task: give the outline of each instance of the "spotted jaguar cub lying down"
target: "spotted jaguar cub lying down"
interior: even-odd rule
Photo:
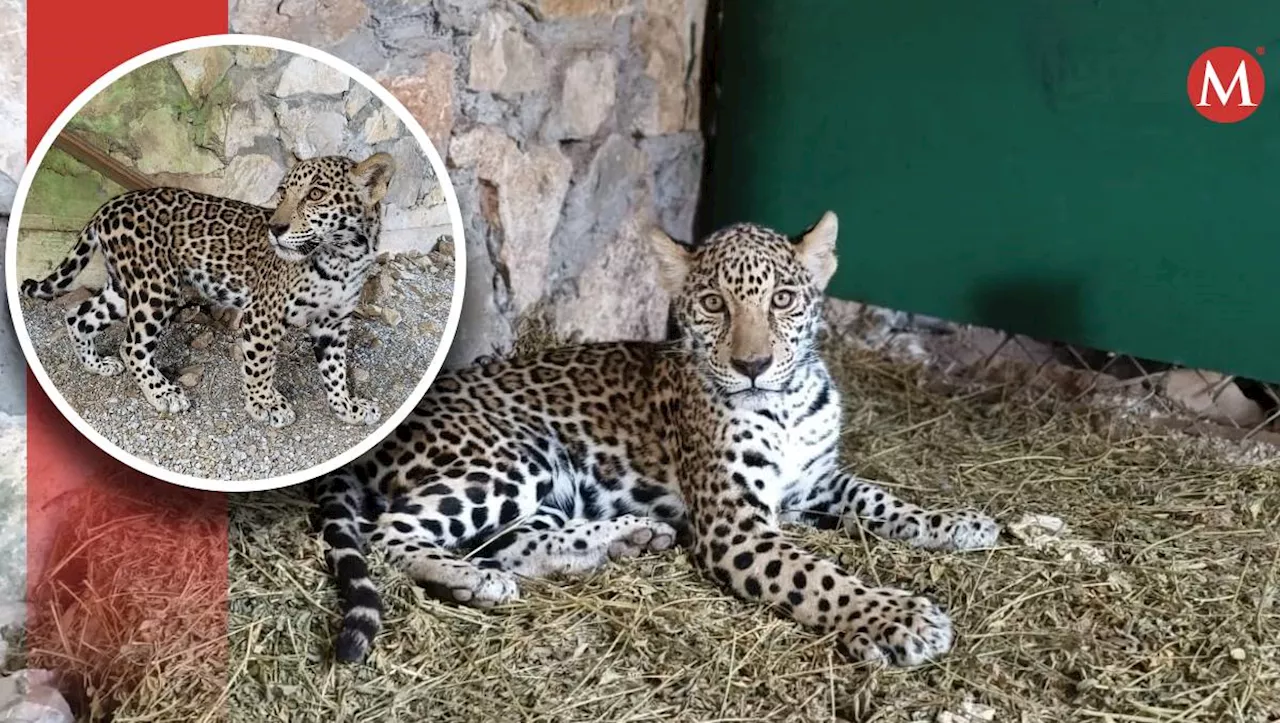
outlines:
[[[601,343],[560,349],[507,361],[491,361],[439,377],[413,414],[378,447],[348,467],[317,482],[318,513],[344,611],[336,657],[349,662],[364,659],[381,624],[381,604],[362,551],[371,542],[418,582],[445,599],[484,608],[518,598],[520,576],[582,573],[615,558],[689,542],[693,559],[713,580],[745,599],[771,604],[812,629],[838,631],[840,644],[855,658],[912,667],[950,650],[952,622],[937,604],[902,590],[869,586],[846,570],[789,542],[780,533],[779,522],[801,520],[856,532],[859,525],[875,535],[930,549],[965,549],[990,546],[999,535],[996,522],[976,512],[932,512],[913,505],[838,468],[841,398],[815,348],[823,290],[835,270],[836,216],[828,213],[802,237],[793,240],[761,226],[742,224],[721,230],[691,250],[655,231],[652,240],[681,332],[681,341]]]
[[[342,157],[322,157],[296,162],[272,199],[273,209],[171,187],[127,192],[103,204],[86,225],[75,248],[46,279],[23,281],[24,295],[49,300],[66,291],[97,249],[103,252],[109,279],[100,293],[67,312],[66,324],[85,369],[109,377],[129,368],[147,401],[163,414],[186,411],[191,405],[182,389],[164,377],[153,362],[159,336],[177,307],[182,287],[191,287],[211,302],[241,310],[243,385],[246,409],[254,420],[282,428],[295,421],[295,412],[273,384],[277,346],[287,325],[308,327],[331,409],[347,424],[376,424],[381,414],[375,402],[352,397],[348,389],[346,347],[351,316],[377,251],[381,219],[380,204],[395,168],[391,156],[379,152],[360,162]],[[94,340],[111,322],[127,318],[128,329],[117,359],[98,355]]]

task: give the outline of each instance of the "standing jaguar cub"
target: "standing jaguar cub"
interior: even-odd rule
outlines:
[[[380,204],[395,168],[391,156],[379,152],[360,162],[343,157],[323,157],[299,161],[290,169],[272,200],[273,209],[171,187],[127,192],[105,203],[86,224],[74,249],[46,279],[23,281],[24,295],[49,300],[66,291],[97,249],[103,252],[109,279],[100,293],[67,312],[66,324],[85,369],[108,377],[129,368],[148,402],[162,413],[179,413],[191,406],[182,389],[164,377],[153,362],[159,335],[176,309],[181,289],[187,285],[212,302],[241,310],[243,387],[247,411],[254,420],[282,428],[295,420],[294,410],[273,384],[277,347],[286,325],[308,327],[331,409],[347,424],[375,424],[381,416],[376,402],[353,397],[348,390],[346,348],[351,315],[377,251],[381,219]],[[117,359],[98,355],[94,340],[110,322],[127,318],[128,329]]]
[[[664,549],[690,538],[693,559],[711,578],[743,598],[771,604],[807,627],[833,631],[854,658],[912,666],[942,655],[952,646],[952,622],[932,601],[897,589],[872,587],[840,567],[787,541],[778,523],[801,520],[871,533],[928,549],[965,549],[989,546],[998,538],[998,524],[976,511],[927,511],[841,470],[838,460],[842,400],[816,348],[823,290],[836,269],[837,217],[829,213],[797,240],[756,225],[731,225],[691,250],[654,231],[652,240],[681,334],[678,342],[591,343],[477,366],[438,377],[414,413],[379,446],[351,465],[316,482],[319,517],[344,612],[336,657],[352,662],[363,659],[381,625],[381,601],[367,571],[364,549],[369,542],[433,593],[459,603],[486,607],[518,598],[518,577],[587,572],[614,557]]]

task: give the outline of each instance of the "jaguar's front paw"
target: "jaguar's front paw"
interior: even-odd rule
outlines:
[[[295,422],[296,416],[292,407],[282,395],[277,392],[267,399],[258,399],[250,398],[246,403],[246,410],[255,421],[266,423],[275,428],[287,427]]]
[[[882,589],[868,591],[866,598],[853,602],[859,607],[846,625],[841,641],[845,649],[854,660],[911,668],[938,658],[950,650],[953,642],[952,624],[947,614],[927,598],[914,596],[900,590]]]
[[[162,414],[176,414],[190,409],[190,403],[186,395],[181,389],[166,381],[152,390],[144,389],[144,395],[153,407]]]
[[[350,397],[332,405],[334,411],[342,421],[348,424],[359,425],[357,424],[372,425],[378,422],[381,417],[380,408],[376,402],[366,399]]]

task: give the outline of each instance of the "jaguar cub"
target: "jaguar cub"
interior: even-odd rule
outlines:
[[[375,424],[381,416],[376,402],[353,397],[348,390],[346,348],[352,313],[377,251],[381,219],[380,204],[395,168],[392,157],[379,152],[360,162],[343,157],[321,157],[297,162],[288,172],[268,208],[186,190],[158,188],[129,192],[108,201],[89,220],[73,250],[46,279],[23,281],[24,295],[49,300],[66,291],[97,249],[103,252],[109,279],[100,293],[66,313],[66,324],[85,369],[107,377],[130,369],[147,401],[161,413],[179,413],[191,406],[182,389],[164,377],[153,362],[159,335],[177,308],[181,290],[187,286],[214,303],[241,310],[241,352],[245,407],[253,419],[279,428],[293,423],[296,413],[273,384],[277,346],[287,325],[308,327],[331,409],[347,424]],[[111,322],[126,318],[128,326],[118,359],[97,354],[94,340]]]
[[[350,662],[364,659],[381,624],[381,601],[367,571],[364,548],[370,542],[415,580],[446,600],[483,607],[517,599],[519,577],[581,573],[615,558],[686,544],[697,565],[713,580],[745,599],[771,604],[810,628],[834,631],[854,658],[911,667],[946,653],[952,645],[952,622],[937,604],[900,589],[875,587],[784,538],[779,524],[795,521],[859,530],[927,549],[969,549],[993,545],[1000,528],[977,512],[924,510],[840,469],[841,397],[815,347],[821,321],[822,292],[835,270],[836,217],[829,213],[796,240],[750,223],[730,226],[690,249],[655,231],[651,238],[680,332],[680,341],[596,343],[481,364],[439,377],[413,414],[386,440],[355,463],[316,482],[319,519],[344,610],[336,657]]]

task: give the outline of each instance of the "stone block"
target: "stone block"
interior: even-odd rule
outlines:
[[[311,94],[327,96],[340,95],[347,91],[352,80],[345,74],[337,69],[303,56],[293,56],[285,66],[275,90],[275,95],[282,98],[304,94]]]
[[[221,184],[221,194],[231,198],[258,205],[267,205],[284,176],[285,168],[272,157],[262,154],[246,154],[234,158],[229,162],[222,175]]]
[[[441,52],[432,52],[426,56],[423,73],[418,75],[391,77],[383,83],[409,111],[423,128],[442,158],[446,158],[454,123],[454,76],[456,69],[456,62],[452,56]]]
[[[268,67],[274,63],[279,57],[279,51],[273,48],[254,46],[241,46],[234,49],[234,57],[235,65],[246,68],[257,69]]]
[[[0,212],[9,213],[17,183],[25,167],[26,157],[26,83],[26,29],[24,0],[0,0],[0,35],[7,40],[0,47],[0,177]]]
[[[232,50],[224,45],[187,51],[172,57],[170,63],[178,74],[189,95],[197,101],[203,100],[222,79],[233,64]]]
[[[704,152],[704,145],[701,135],[695,131],[641,139],[639,146],[646,156],[655,202],[658,223],[665,232],[681,240],[692,241],[693,229],[701,187]]]
[[[690,49],[700,47],[706,8],[706,0],[645,0],[642,11],[633,24],[632,38],[646,82],[633,89],[633,130],[644,135],[655,135],[696,129],[699,111],[700,55]]]
[[[559,105],[556,109],[555,126],[548,135],[558,139],[582,139],[594,136],[612,113],[616,97],[617,75],[617,60],[611,55],[601,51],[577,56],[565,70]]]
[[[171,109],[156,107],[130,122],[128,126],[128,136],[132,146],[140,152],[133,166],[142,174],[171,173],[200,174],[213,172],[222,168],[223,163],[217,155],[195,144],[190,124],[176,117]]]
[[[562,281],[577,276],[592,259],[617,241],[621,226],[643,200],[638,192],[646,175],[645,157],[628,138],[616,134],[608,137],[590,160],[580,177],[576,179],[566,200],[562,223],[553,242],[551,266],[553,281]]]
[[[446,358],[446,367],[453,368],[464,366],[480,355],[509,350],[514,340],[514,332],[511,319],[505,312],[507,289],[490,255],[489,244],[493,227],[481,207],[481,183],[472,169],[461,169],[451,175],[459,200],[464,229],[466,261],[466,283],[461,315],[454,341]]]
[[[286,151],[301,159],[337,154],[342,148],[348,122],[339,105],[302,104],[298,105],[281,104],[276,113]]]
[[[482,127],[454,140],[453,160],[462,167],[474,167],[478,177],[493,184],[497,190],[497,205],[503,240],[499,253],[500,261],[507,270],[514,311],[518,314],[542,297],[546,289],[550,258],[550,240],[556,229],[572,172],[571,161],[554,145],[535,146],[522,152],[511,139],[495,129]]]
[[[339,43],[369,19],[369,10],[364,0],[234,0],[229,7],[229,24],[233,32],[269,35],[289,39],[318,47],[327,47]]]
[[[557,327],[563,333],[578,333],[586,341],[601,341],[619,339],[640,339],[659,340],[665,336],[668,297],[658,282],[656,266],[644,234],[646,224],[640,215],[631,219],[620,228],[619,233],[591,259],[574,284],[576,294],[569,298],[556,300],[554,316]]]
[[[275,117],[268,105],[257,99],[232,105],[225,134],[225,157],[232,158],[244,149],[252,148],[260,138],[278,138],[278,131]]]
[[[469,87],[474,90],[509,95],[537,90],[547,85],[547,75],[543,57],[539,50],[526,36],[511,14],[500,11],[490,11],[482,17],[478,30],[471,41]]]
[[[629,9],[631,0],[538,0],[536,6],[544,18],[551,19],[592,17],[606,15],[616,15]]]
[[[364,141],[371,145],[387,141],[402,135],[405,131],[404,126],[389,106],[381,105],[364,122],[362,130]]]

